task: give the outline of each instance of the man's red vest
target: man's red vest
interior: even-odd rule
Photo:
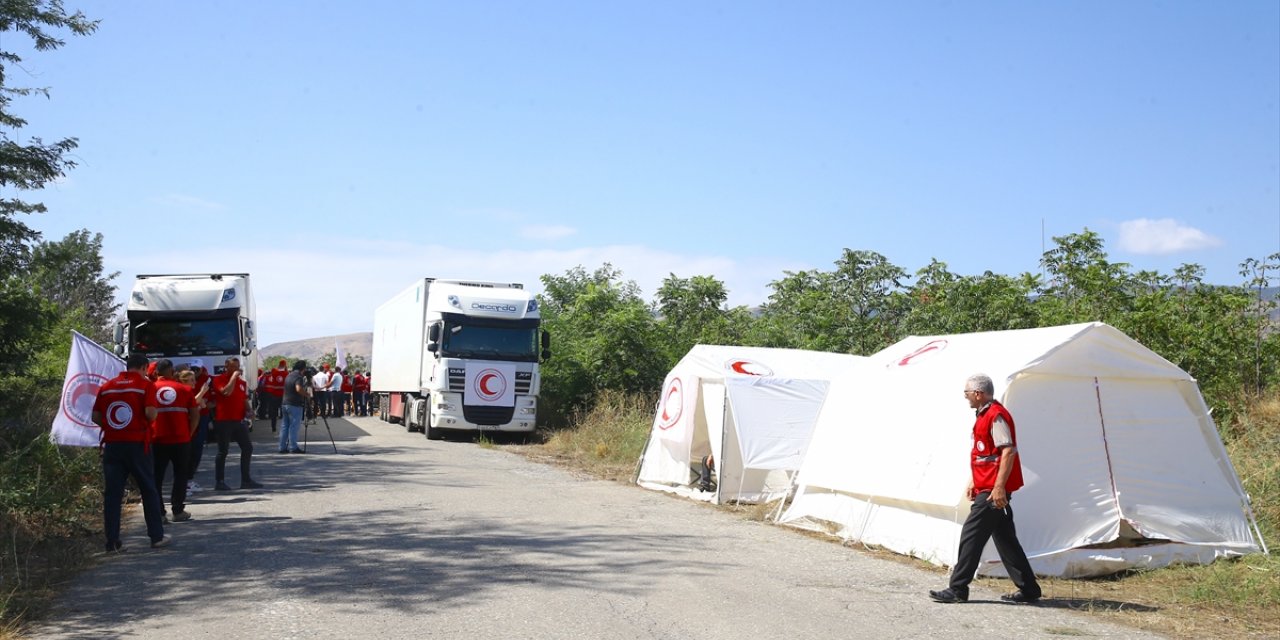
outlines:
[[[151,381],[138,372],[126,370],[100,387],[92,410],[102,414],[105,424],[101,430],[102,443],[129,442],[149,442],[150,424],[144,413],[145,406],[154,406],[154,400],[150,395]]]
[[[264,388],[265,392],[278,397],[282,397],[284,391],[285,381],[288,374],[288,369],[276,368],[267,372],[265,377]]]
[[[162,376],[155,383],[152,392],[157,413],[153,426],[154,442],[161,444],[180,444],[189,442],[191,437],[188,410],[195,407],[194,394],[190,388],[179,382]]]
[[[997,417],[1002,417],[1009,429],[1012,444],[1016,448],[1017,440],[1014,422],[1011,415],[1005,407],[994,399],[977,417],[973,429],[973,447],[971,451],[971,467],[975,494],[993,490],[997,479],[1000,460],[1000,451],[996,448],[991,431]],[[1013,458],[1011,471],[1005,486],[1006,492],[1010,494],[1023,486],[1023,479],[1020,461],[1021,456]]]

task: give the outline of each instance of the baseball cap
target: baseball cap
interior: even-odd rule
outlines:
[[[197,358],[190,361],[189,366],[192,368],[198,367],[205,368],[205,365],[202,359]]]

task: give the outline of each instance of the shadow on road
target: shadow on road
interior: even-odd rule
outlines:
[[[634,595],[652,587],[658,577],[678,568],[695,579],[727,568],[681,560],[655,561],[651,548],[690,549],[695,542],[668,535],[620,535],[602,526],[577,526],[475,518],[443,511],[431,501],[432,487],[467,490],[445,469],[432,468],[430,449],[412,457],[400,449],[350,445],[360,453],[350,456],[342,445],[366,433],[345,420],[330,419],[340,454],[333,455],[327,441],[320,455],[255,454],[255,475],[268,487],[252,492],[203,492],[192,497],[193,521],[169,526],[176,543],[168,549],[137,548],[139,529],[130,534],[136,549],[105,560],[84,575],[63,599],[64,607],[53,615],[51,631],[83,637],[106,638],[124,622],[142,620],[194,606],[251,607],[243,598],[246,585],[267,582],[279,596],[337,603],[364,601],[376,606],[416,613],[447,607],[455,600],[482,601],[487,593],[505,586],[532,583],[547,589],[575,589]],[[335,503],[316,515],[288,517],[287,502],[307,492],[329,492],[341,486],[345,490],[367,485],[390,498],[373,505]],[[282,501],[282,507],[262,516],[220,515],[214,504],[244,504],[254,501]],[[201,478],[212,474],[211,447],[202,466]],[[271,429],[255,426],[254,439],[260,444]],[[227,476],[235,474],[234,445]],[[480,496],[488,487],[472,487]],[[335,502],[346,494],[333,492]]]

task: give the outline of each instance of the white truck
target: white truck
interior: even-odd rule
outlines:
[[[142,353],[152,359],[168,358],[177,366],[200,358],[212,373],[221,373],[226,357],[239,356],[250,390],[256,388],[259,357],[255,339],[255,306],[248,273],[178,274],[138,275],[127,303],[125,315],[115,325],[114,338],[116,352],[123,357],[131,353]]]
[[[539,363],[550,356],[550,336],[541,329],[537,299],[517,284],[423,278],[415,282],[375,310],[371,361],[371,388],[381,420],[402,423],[411,431],[422,430],[428,439],[441,439],[443,430],[493,431],[529,434],[535,431],[540,384]]]

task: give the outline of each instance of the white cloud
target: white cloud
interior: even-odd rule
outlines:
[[[512,250],[490,251],[392,241],[348,240],[301,237],[282,243],[259,243],[214,247],[113,252],[110,240],[104,250],[107,271],[120,270],[118,300],[124,301],[137,273],[247,272],[252,274],[261,344],[372,330],[372,316],[377,306],[421,277],[460,278],[522,283],[533,292],[541,291],[540,275],[559,275],[578,265],[591,272],[607,261],[640,286],[646,300],[652,300],[663,279],[672,273],[680,277],[711,275],[723,281],[729,290],[728,305],[755,305],[764,302],[769,292],[768,283],[781,277],[784,270],[800,270],[810,266],[771,260],[739,261],[722,256],[684,255],[638,245],[619,245],[553,250]]]
[[[151,201],[162,206],[171,207],[185,210],[218,211],[226,209],[225,205],[215,202],[191,196],[179,194],[168,194],[152,198]]]
[[[1215,247],[1222,245],[1222,240],[1193,227],[1185,225],[1171,218],[1154,219],[1141,218],[1120,223],[1119,244],[1122,250],[1141,255],[1164,255]]]
[[[520,235],[526,239],[539,240],[555,240],[567,237],[576,234],[577,230],[571,227],[560,225],[531,225],[523,227],[520,231]]]

